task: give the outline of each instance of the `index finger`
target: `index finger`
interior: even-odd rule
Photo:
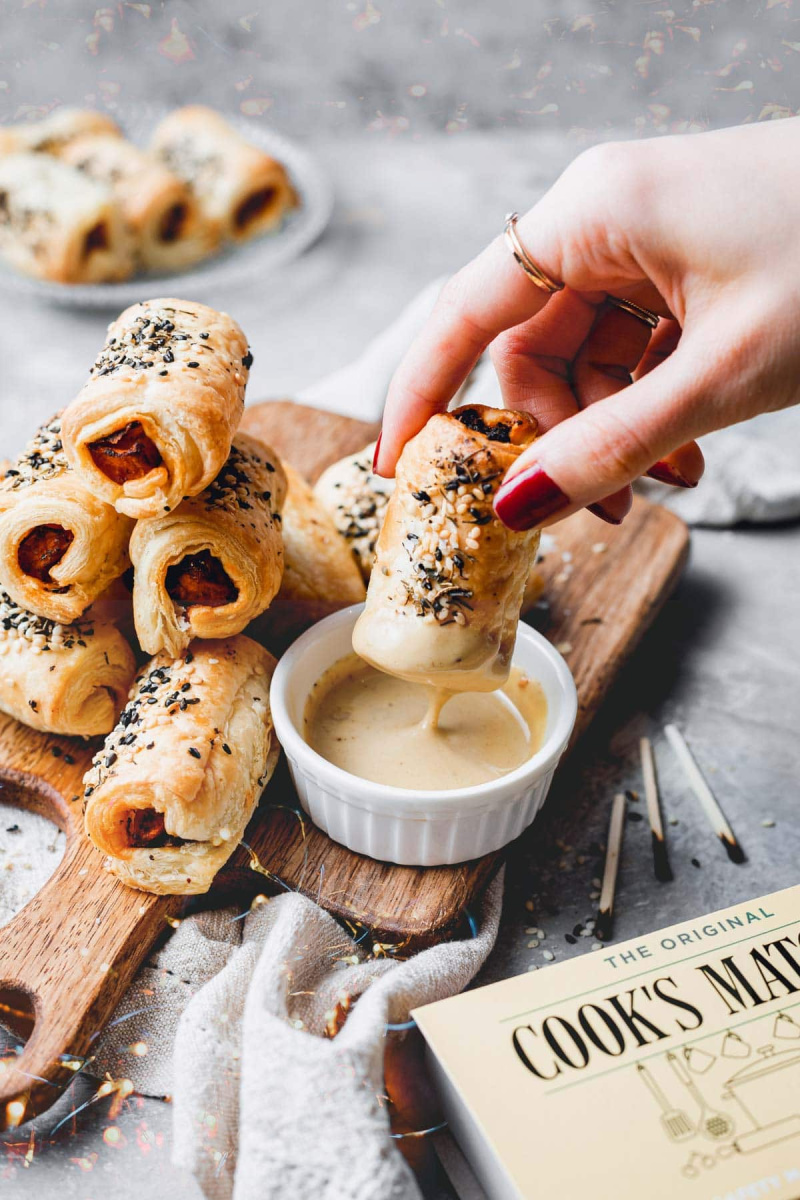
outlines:
[[[500,236],[445,284],[433,312],[405,355],[390,385],[384,412],[381,440],[376,457],[376,471],[384,475],[392,475],[403,444],[422,428],[434,413],[443,411],[482,353],[499,333],[528,319],[541,310],[550,298],[548,293],[533,284],[514,260]]]

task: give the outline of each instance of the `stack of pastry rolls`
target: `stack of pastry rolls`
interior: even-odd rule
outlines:
[[[0,191],[4,196],[0,220],[0,255],[22,273],[61,283],[94,283],[124,280],[136,271],[181,271],[217,252],[225,241],[242,242],[278,227],[298,201],[285,167],[242,137],[224,118],[209,108],[192,106],[174,111],[157,127],[149,149],[133,145],[109,116],[92,110],[59,108],[38,122],[0,127]]]
[[[242,331],[229,316],[193,302],[164,297],[134,305],[113,322],[84,387],[72,403],[40,429],[0,482],[0,709],[39,730],[107,737],[86,778],[86,829],[114,873],[131,886],[166,892],[202,892],[235,847],[274,767],[278,752],[268,704],[274,657],[242,631],[268,608],[281,586],[284,568],[282,515],[288,482],[280,460],[267,445],[238,431],[252,356]],[[140,665],[122,629],[131,623]]]

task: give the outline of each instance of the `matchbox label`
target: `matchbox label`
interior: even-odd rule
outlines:
[[[800,1185],[800,888],[795,888],[554,967],[496,984],[419,1010],[413,1015],[464,1105],[522,1197],[547,1195],[547,1180],[564,1200],[589,1194],[596,1198],[672,1200],[685,1194],[708,1200],[743,1200],[763,1196],[798,1200]],[[531,1127],[536,1129],[537,1154],[529,1155]]]

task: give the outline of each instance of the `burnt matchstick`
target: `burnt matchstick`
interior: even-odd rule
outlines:
[[[690,786],[704,811],[716,835],[722,843],[730,860],[738,865],[746,862],[745,854],[710,788],[704,778],[684,738],[675,725],[667,724],[664,731],[683,769]]]
[[[654,874],[659,882],[671,882],[674,877],[669,861],[663,826],[654,757],[651,742],[647,737],[641,737],[640,742],[640,751],[644,788],[651,831]]]
[[[608,941],[612,933],[616,886],[626,810],[626,795],[617,792],[612,805],[603,877],[594,933],[598,941]]]

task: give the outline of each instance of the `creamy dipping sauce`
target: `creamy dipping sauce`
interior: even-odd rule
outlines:
[[[501,690],[451,694],[440,707],[441,695],[429,687],[383,673],[352,653],[337,662],[319,677],[309,696],[304,715],[304,736],[307,743],[325,759],[352,774],[377,783],[413,790],[448,790],[469,787],[501,777],[525,763],[543,744],[548,706],[541,686],[515,667]]]

